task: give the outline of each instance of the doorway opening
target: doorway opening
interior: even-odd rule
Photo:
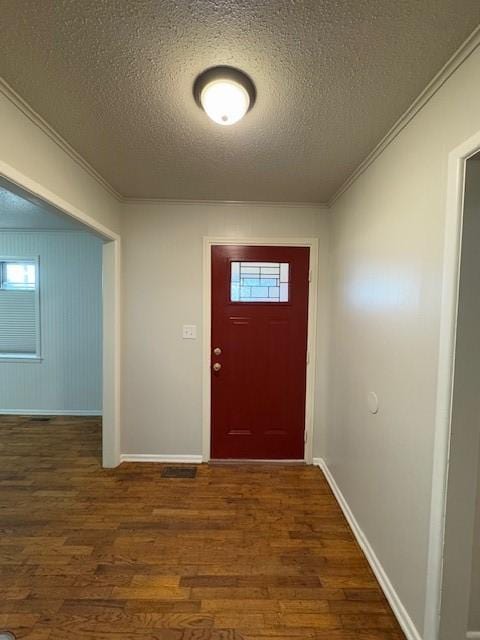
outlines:
[[[478,587],[478,518],[480,455],[480,420],[478,384],[480,369],[480,342],[477,337],[480,317],[479,279],[480,273],[480,161],[480,131],[450,152],[448,159],[448,176],[444,241],[444,262],[442,292],[434,453],[424,634],[425,640],[450,640],[454,638],[480,638],[480,629],[474,629],[476,614],[472,607],[472,591]]]
[[[2,297],[0,301],[0,374],[3,378],[0,396],[0,413],[8,415],[11,422],[15,416],[26,416],[25,426],[33,427],[49,418],[54,425],[66,415],[72,424],[86,422],[100,430],[102,435],[102,463],[106,468],[119,464],[118,359],[119,344],[115,321],[118,316],[118,276],[119,238],[76,210],[69,213],[69,206],[56,206],[56,197],[22,176],[14,182],[5,173],[0,178],[0,293]]]
[[[480,443],[480,341],[479,337],[480,313],[480,153],[466,159],[463,199],[463,211],[459,255],[459,270],[457,312],[455,332],[455,352],[452,375],[451,414],[448,473],[446,487],[446,507],[440,625],[440,640],[454,638],[480,638],[480,494],[479,479]]]

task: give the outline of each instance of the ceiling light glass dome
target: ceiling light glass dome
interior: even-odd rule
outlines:
[[[230,67],[221,66],[208,69],[197,77],[194,86],[194,96],[197,103],[215,123],[225,126],[232,125],[241,120],[252,107],[256,98],[256,92],[254,84],[248,76],[237,69]]]

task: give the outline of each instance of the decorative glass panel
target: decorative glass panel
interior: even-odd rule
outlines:
[[[236,302],[288,302],[289,296],[289,263],[260,262],[231,262],[231,301]]]
[[[11,290],[35,290],[36,286],[36,266],[34,262],[21,261],[17,262],[5,262],[1,264],[2,277],[1,288]]]

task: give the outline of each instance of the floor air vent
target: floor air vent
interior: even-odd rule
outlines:
[[[29,419],[29,421],[38,422],[49,422],[51,419],[51,417],[47,416],[30,416]],[[3,640],[1,636],[0,635],[0,640]]]
[[[192,479],[196,477],[197,469],[196,467],[185,467],[167,466],[162,469],[161,476],[163,478],[175,478]]]

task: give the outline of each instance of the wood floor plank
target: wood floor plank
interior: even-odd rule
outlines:
[[[247,465],[200,465],[195,479],[161,479],[162,465],[127,463],[114,470],[101,469],[101,426],[99,418],[55,417],[48,422],[36,422],[21,416],[0,417],[0,629],[10,629],[22,640],[249,640],[405,640],[398,625],[321,471],[315,467],[267,464]]]

